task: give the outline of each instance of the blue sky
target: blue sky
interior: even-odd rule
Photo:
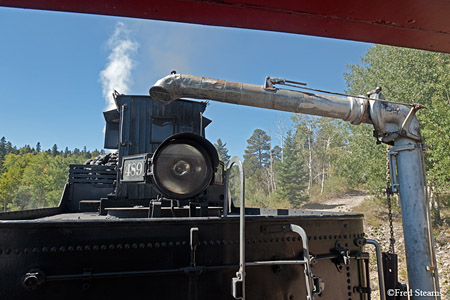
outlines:
[[[7,8],[0,8],[0,134],[17,146],[28,144],[34,146],[39,140],[45,150],[56,143],[59,147],[98,149],[103,148],[103,133],[104,121],[102,113],[107,106],[103,94],[100,74],[108,65],[108,58],[114,46],[108,43],[121,22],[125,33],[124,38],[132,43],[133,49],[127,52],[131,62],[127,79],[126,93],[147,95],[149,87],[172,70],[183,73],[262,85],[266,75],[305,82],[311,87],[341,92],[345,90],[344,74],[347,65],[358,63],[371,44],[290,34],[134,19]],[[207,137],[214,142],[219,138],[226,142],[231,155],[242,155],[248,139],[255,128],[261,128],[271,134],[275,134],[276,123],[281,120],[288,124],[289,114],[266,110],[210,102],[205,115],[214,121],[207,129]]]

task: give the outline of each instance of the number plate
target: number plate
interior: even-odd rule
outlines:
[[[122,182],[145,182],[146,168],[146,160],[147,162],[146,156],[140,156],[138,157],[135,156],[131,157],[124,157],[123,161],[122,170]]]

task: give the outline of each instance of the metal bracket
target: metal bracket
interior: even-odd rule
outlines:
[[[128,109],[128,105],[127,104],[123,104],[120,110],[120,125],[119,130],[120,128],[119,137],[119,145],[122,146],[128,146],[128,141],[124,141],[123,138],[123,126],[125,110]]]
[[[343,265],[349,265],[350,263],[350,252],[348,248],[346,248],[342,247],[340,241],[336,241],[335,246],[335,248],[331,250],[338,255],[335,257],[334,261],[339,272],[342,272],[344,268],[343,269]]]
[[[316,295],[320,294],[325,288],[325,282],[324,282],[322,277],[314,276],[313,277],[314,288],[313,293],[313,298]]]
[[[82,283],[82,288],[83,290],[87,290],[91,287],[92,279],[92,269],[88,268],[86,270],[85,268],[83,272]]]
[[[409,128],[415,116],[416,112],[420,109],[424,108],[426,107],[420,104],[413,104],[407,116],[403,122],[401,126],[401,128],[400,135],[403,136],[408,137],[412,139],[417,141],[421,141],[421,137],[410,132]]]
[[[200,244],[199,237],[199,228],[197,227],[192,227],[190,230],[190,238],[191,258],[190,266],[195,268],[196,264],[196,250],[199,244]]]
[[[33,269],[26,273],[22,280],[22,284],[26,289],[30,290],[34,290],[38,288],[45,280],[45,274],[39,269]]]
[[[161,217],[161,209],[162,205],[161,201],[151,201],[149,204],[149,210],[148,217],[151,218],[156,218]]]
[[[345,265],[349,265],[350,263],[350,254],[349,249],[345,248],[339,248],[341,249],[336,249],[339,253],[339,259],[340,263],[344,264]]]
[[[437,269],[437,267],[435,266],[427,266],[426,269],[427,271],[435,273]]]
[[[236,273],[236,277],[232,278],[232,294],[233,298],[238,299],[245,299],[244,294],[244,278],[240,272],[239,271]]]
[[[399,184],[397,180],[397,163],[396,159],[399,152],[404,151],[412,151],[416,149],[416,144],[409,144],[407,145],[394,147],[390,149],[389,154],[389,167],[391,183],[391,192],[394,193],[398,193]]]
[[[283,84],[287,81],[283,78],[276,78],[278,77],[271,78],[270,76],[266,76],[264,86],[264,90],[276,90],[276,88],[272,85],[277,84]]]
[[[393,145],[395,141],[402,137],[406,137],[415,141],[421,142],[422,139],[420,135],[419,126],[416,116],[417,109],[418,110],[425,107],[419,104],[412,104],[410,109],[406,108],[406,104],[385,101],[384,97],[381,92],[381,88],[379,87],[375,90],[367,93],[367,96],[376,101],[371,101],[370,116],[375,129],[374,131],[374,135],[377,139],[380,138],[382,142],[390,145]]]
[[[369,294],[371,293],[371,288],[369,287],[356,286],[352,288],[354,293]]]
[[[399,185],[397,180],[396,159],[398,152],[394,152],[393,153],[392,148],[388,155],[389,157],[389,168],[391,184],[391,192],[394,193],[398,193],[398,191]]]

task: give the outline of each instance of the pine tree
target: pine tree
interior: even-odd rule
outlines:
[[[41,146],[40,142],[37,142],[36,147],[36,153],[40,153],[41,151]]]
[[[6,151],[5,155],[12,153],[13,154],[18,154],[19,152],[16,147],[17,146],[13,146],[12,143],[8,141],[6,144]]]
[[[19,149],[19,154],[21,155],[29,153],[34,153],[35,151],[34,149],[29,146],[31,145],[25,145],[25,146]]]
[[[3,171],[3,165],[4,159],[6,155],[6,138],[3,136],[0,140],[0,175]]]
[[[305,166],[305,161],[300,154],[298,145],[293,137],[291,132],[289,131],[285,140],[283,154],[284,152],[284,159],[280,166],[277,179],[277,193],[280,198],[288,201],[295,207],[300,207],[302,203],[308,200],[307,190],[308,180],[308,175]]]
[[[282,148],[280,146],[276,145],[271,150],[271,156],[273,161],[276,162],[281,161],[282,153]]]
[[[64,157],[68,157],[68,156],[70,153],[70,151],[68,147],[66,147],[64,151]]]
[[[226,147],[226,143],[223,143],[221,139],[217,139],[217,144],[214,144],[217,150],[219,155],[219,159],[225,163],[225,167],[227,165],[231,157],[228,153],[228,149]]]
[[[5,156],[6,154],[6,150],[7,142],[5,137],[3,136],[0,140],[0,156]]]
[[[254,173],[255,169],[261,169],[269,164],[270,156],[270,138],[265,131],[259,129],[255,129],[251,137],[247,141],[248,145],[245,151],[244,157],[246,164],[251,170],[249,170],[250,173]]]
[[[54,144],[51,150],[51,155],[54,156],[58,155],[59,154],[57,145],[55,144]]]

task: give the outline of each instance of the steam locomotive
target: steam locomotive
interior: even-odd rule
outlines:
[[[0,299],[190,299],[248,299],[267,300],[322,299],[345,300],[370,298],[369,269],[369,256],[364,247],[363,215],[351,213],[328,213],[289,209],[244,208],[244,201],[228,201],[227,180],[230,167],[221,162],[213,145],[205,137],[205,129],[211,121],[203,116],[207,103],[180,99],[166,105],[156,102],[149,96],[116,95],[115,99],[117,108],[103,113],[106,121],[105,148],[117,150],[117,154],[112,154],[83,165],[71,165],[68,182],[65,187],[58,207],[23,211],[0,213]]]

